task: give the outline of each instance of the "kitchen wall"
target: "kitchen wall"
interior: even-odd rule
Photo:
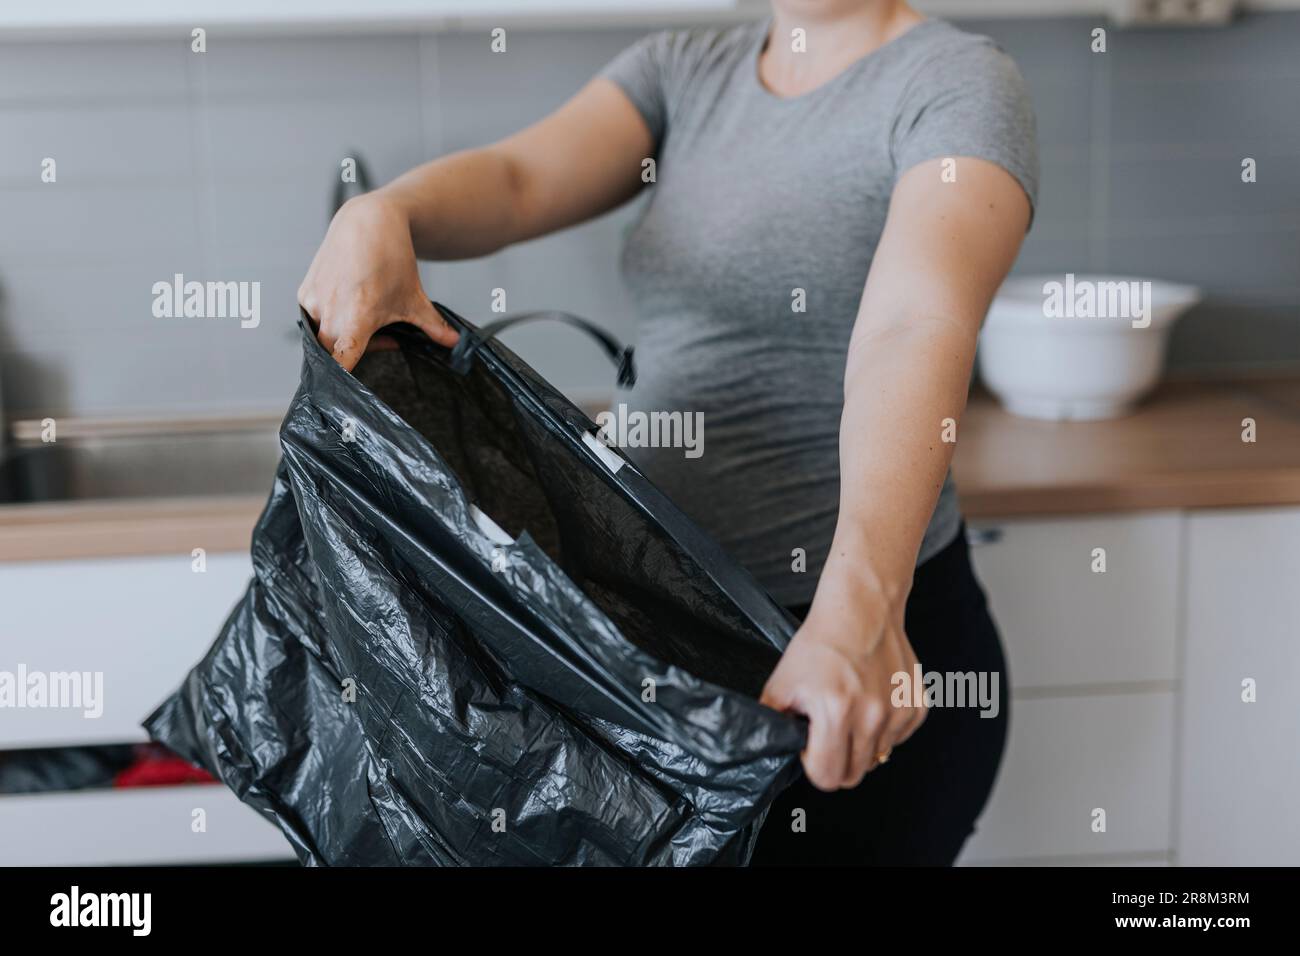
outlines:
[[[209,34],[206,54],[191,54],[188,35],[174,40],[0,44],[0,378],[9,417],[278,409],[292,392],[297,374],[295,290],[328,221],[328,198],[342,158],[361,152],[381,180],[442,152],[490,140],[548,112],[636,35],[637,31],[511,32],[506,55],[491,54],[484,34],[248,39]],[[1036,99],[1043,159],[1043,190],[1037,219],[1017,270],[1105,270],[1198,282],[1210,296],[1176,331],[1170,361],[1177,369],[1300,360],[1300,123],[1296,122],[1300,14],[1255,15],[1223,31],[1110,31],[1108,54],[1089,53],[1090,19],[994,20],[963,24],[997,37],[1020,64]],[[631,311],[615,272],[620,238],[636,209],[626,209],[597,222],[478,261],[425,267],[427,289],[472,318],[486,316],[491,288],[506,288],[510,310],[554,306],[589,315],[631,339]],[[180,272],[188,279],[261,281],[262,324],[245,330],[233,319],[157,319],[151,314],[152,284]],[[577,397],[606,391],[613,374],[593,345],[567,331],[524,327],[510,334],[514,347]],[[1258,183],[1242,184],[1239,163],[1248,156],[1258,160]],[[57,162],[55,183],[39,179],[45,157]]]

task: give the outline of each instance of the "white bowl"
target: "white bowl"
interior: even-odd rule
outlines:
[[[1003,284],[991,307],[979,340],[978,363],[982,380],[1010,412],[1025,417],[1054,420],[1095,420],[1122,416],[1156,384],[1162,369],[1169,333],[1175,320],[1202,298],[1198,289],[1191,286],[1132,277],[1070,274],[1018,277]]]

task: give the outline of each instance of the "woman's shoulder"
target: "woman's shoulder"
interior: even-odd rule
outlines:
[[[989,36],[964,30],[944,20],[935,19],[926,21],[917,27],[916,43],[910,47],[909,70],[915,80],[952,84],[991,82],[1021,85],[1023,81],[1013,59]]]
[[[992,161],[1010,172],[1023,186],[1032,206],[1036,203],[1039,172],[1036,139],[1036,122],[1028,87],[1011,57],[987,36],[962,30],[944,21],[928,21],[925,34],[916,36],[894,86],[891,150],[899,174],[918,163],[939,157],[970,156]]]

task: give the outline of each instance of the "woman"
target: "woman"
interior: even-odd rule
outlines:
[[[653,192],[628,241],[622,266],[639,311],[640,380],[626,402],[635,409],[704,412],[708,455],[687,459],[679,449],[629,449],[641,468],[803,620],[763,693],[764,703],[808,717],[805,777],[777,800],[758,842],[755,863],[951,863],[969,834],[992,785],[1006,735],[1006,683],[1000,643],[973,575],[948,469],[982,319],[1029,226],[1037,175],[1032,114],[1016,67],[987,40],[923,17],[897,0],[774,0],[772,19],[762,24],[655,34],[629,48],[557,112],[499,143],[443,157],[347,204],[337,214],[298,294],[324,345],[350,369],[384,324],[405,320],[446,346],[456,339],[431,308],[417,273],[417,260],[476,257],[605,213],[648,187]],[[998,712],[924,705],[911,695],[892,696],[895,674],[913,675],[918,659],[925,671],[1000,674]],[[642,180],[654,157],[654,185]]]

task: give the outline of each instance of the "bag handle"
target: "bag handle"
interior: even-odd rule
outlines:
[[[451,368],[459,374],[466,374],[475,353],[489,341],[508,328],[526,322],[544,319],[562,321],[585,332],[599,344],[617,368],[617,384],[623,388],[630,388],[636,381],[633,347],[622,345],[605,330],[588,320],[570,313],[552,310],[529,312],[507,317],[475,329],[449,308],[434,301],[434,306],[448,322],[453,320],[460,333],[460,339],[452,351],[449,361]]]

